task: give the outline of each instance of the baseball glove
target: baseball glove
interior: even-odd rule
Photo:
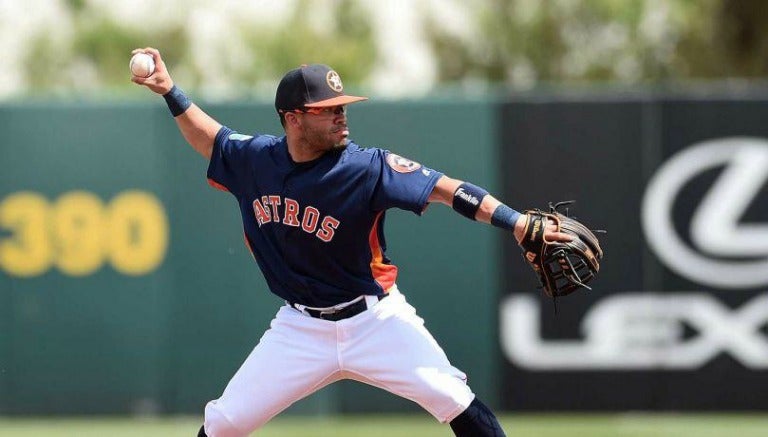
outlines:
[[[603,252],[594,233],[581,223],[566,214],[559,213],[558,209],[573,202],[559,202],[554,206],[550,203],[548,213],[537,209],[524,211],[528,218],[523,238],[519,244],[523,252],[523,256],[536,273],[547,296],[555,298],[567,295],[581,288],[592,289],[585,284],[594,279],[599,270]],[[548,219],[556,224],[559,232],[570,234],[574,239],[568,242],[546,241],[543,236]]]

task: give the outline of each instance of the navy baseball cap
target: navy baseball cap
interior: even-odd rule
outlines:
[[[367,97],[352,96],[344,94],[342,81],[339,74],[326,65],[320,64],[312,64],[310,65],[303,65],[286,73],[280,82],[276,91],[275,106],[278,112],[344,105],[361,101],[367,100]]]

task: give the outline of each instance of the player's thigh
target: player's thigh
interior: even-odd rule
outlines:
[[[466,375],[451,364],[445,353],[425,326],[424,322],[402,296],[395,295],[380,302],[373,312],[374,321],[363,324],[367,326],[356,336],[356,340],[343,356],[345,364],[356,378],[416,402],[442,422],[450,421],[470,404],[474,396],[466,381]]]
[[[274,416],[298,400],[339,378],[338,360],[335,351],[335,331],[330,323],[304,316],[292,309],[284,307],[278,313],[271,326],[229,382],[220,398],[209,403],[206,408],[206,428],[231,428],[245,432],[249,432],[261,426]]]

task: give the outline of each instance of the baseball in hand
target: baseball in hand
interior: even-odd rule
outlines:
[[[129,66],[132,74],[139,77],[148,77],[154,73],[155,67],[154,59],[151,55],[144,53],[137,53],[131,58]]]

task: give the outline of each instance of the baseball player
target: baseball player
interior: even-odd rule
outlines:
[[[224,437],[247,436],[293,403],[340,379],[358,380],[416,402],[442,423],[449,423],[456,436],[505,436],[496,418],[469,388],[465,374],[454,368],[396,284],[398,269],[386,255],[384,220],[386,210],[397,207],[421,215],[430,203],[444,203],[468,218],[510,230],[520,241],[527,218],[497,200],[480,187],[455,179],[386,150],[361,147],[350,141],[346,114],[347,105],[367,99],[345,94],[340,76],[327,65],[305,65],[285,73],[276,91],[275,106],[286,135],[240,134],[218,123],[194,104],[175,86],[156,48],[135,49],[154,56],[156,71],[148,78],[133,76],[131,80],[163,96],[185,140],[209,162],[207,175],[211,185],[234,195],[240,205],[246,241],[272,292],[285,301],[260,340],[218,398],[206,404],[204,424],[197,436]],[[547,225],[547,238],[567,241],[570,237]]]

